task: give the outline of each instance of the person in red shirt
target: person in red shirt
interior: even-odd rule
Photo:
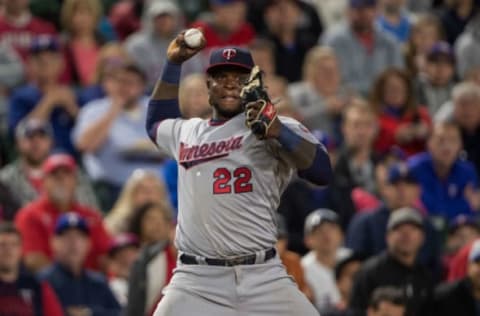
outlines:
[[[73,158],[66,154],[52,154],[44,163],[42,167],[45,176],[43,186],[44,192],[40,197],[20,210],[15,220],[15,224],[21,233],[24,241],[23,246],[23,251],[25,258],[25,265],[33,271],[38,271],[50,264],[52,257],[51,240],[54,234],[55,223],[62,214],[68,212],[74,212],[86,219],[89,225],[92,242],[92,246],[86,262],[86,268],[99,269],[105,261],[105,255],[108,251],[110,244],[110,239],[104,227],[100,213],[77,203],[75,199],[75,191],[77,184],[77,167]]]
[[[378,116],[379,122],[379,130],[374,147],[378,153],[383,154],[392,149],[392,147],[397,146],[408,156],[418,153],[425,150],[425,144],[431,128],[431,119],[426,108],[418,106],[415,99],[409,76],[402,70],[395,68],[389,68],[382,73],[376,80],[371,93],[370,102]]]
[[[253,28],[246,20],[247,3],[243,0],[210,0],[212,15],[211,19],[207,20],[200,20],[193,23],[192,27],[200,28],[205,36],[207,49],[221,46],[246,46],[255,38],[255,32]]]
[[[40,282],[32,275],[20,268],[21,264],[21,257],[22,239],[18,230],[10,223],[5,222],[0,224],[0,294],[0,315],[5,316],[17,316],[15,315],[30,316],[44,315],[47,316],[63,316],[63,312],[57,297],[51,287],[45,282]]]
[[[52,24],[48,22],[32,16],[29,9],[29,0],[7,0],[5,3],[5,12],[3,16],[0,16],[0,42],[9,44],[15,48],[24,61],[26,61],[29,54],[29,50],[33,38],[36,37],[45,35],[50,36],[56,35],[57,32]]]

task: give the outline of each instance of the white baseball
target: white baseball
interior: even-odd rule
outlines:
[[[186,31],[184,35],[184,39],[187,46],[191,48],[196,48],[200,46],[202,42],[203,35],[201,31],[195,28],[191,28]]]

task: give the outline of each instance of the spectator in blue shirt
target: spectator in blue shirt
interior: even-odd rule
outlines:
[[[72,154],[75,153],[70,137],[70,133],[79,109],[75,95],[72,89],[67,86],[59,84],[59,77],[63,71],[64,65],[58,42],[54,38],[43,37],[33,40],[30,51],[29,68],[32,79],[30,83],[13,91],[10,99],[9,118],[9,130],[12,136],[17,125],[23,118],[28,116],[34,118],[44,121],[49,121],[53,127],[55,146]]]
[[[41,278],[47,281],[54,289],[62,305],[66,315],[116,316],[120,315],[121,308],[110,289],[108,284],[105,278],[99,274],[86,270],[83,267],[85,260],[90,248],[89,231],[88,225],[85,219],[74,213],[66,213],[58,219],[55,228],[55,236],[53,240],[55,263],[49,268],[41,274]]]
[[[408,166],[412,173],[419,182],[422,189],[422,201],[427,210],[429,215],[437,216],[449,220],[460,214],[471,214],[480,208],[480,198],[478,188],[478,179],[475,168],[470,162],[460,159],[459,154],[462,148],[461,134],[458,126],[452,123],[444,122],[436,124],[428,142],[428,152],[411,157],[408,162]]]
[[[83,159],[87,172],[97,187],[97,192],[102,191],[99,195],[102,208],[106,210],[111,209],[119,194],[122,187],[134,170],[139,169],[144,169],[156,172],[162,157],[148,137],[144,127],[147,113],[148,98],[144,95],[146,80],[144,73],[135,65],[129,64],[116,72],[108,96],[88,103],[81,110],[73,132],[73,137],[76,148],[83,153]]]
[[[410,34],[411,26],[411,21],[409,16],[405,8],[405,0],[381,0],[379,3],[380,14],[377,17],[377,23],[380,28],[394,37],[400,42],[405,43],[408,39]]]
[[[346,247],[351,249],[356,253],[369,257],[377,254],[386,249],[386,237],[388,220],[392,212],[403,207],[420,208],[419,202],[421,190],[416,180],[404,164],[397,163],[387,168],[386,179],[378,177],[380,185],[380,191],[384,204],[377,209],[367,213],[360,213],[354,217],[349,226],[346,235]],[[426,265],[436,273],[440,273],[440,252],[438,235],[432,225],[428,220],[424,219],[425,242],[422,247],[418,258],[421,263]],[[385,168],[381,164],[378,168]],[[377,171],[378,175],[382,172]]]

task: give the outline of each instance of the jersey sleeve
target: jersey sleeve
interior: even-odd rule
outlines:
[[[159,122],[156,128],[155,138],[155,142],[161,152],[173,158],[177,159],[178,145],[181,131],[183,126],[186,121],[183,119],[178,118],[176,119],[167,119]]]
[[[319,142],[317,138],[302,124],[296,120],[291,118],[280,116],[279,115],[280,122],[289,128],[289,129],[302,138],[312,143],[313,144],[319,144]]]

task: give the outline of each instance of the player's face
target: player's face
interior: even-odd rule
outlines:
[[[232,68],[223,68],[211,74],[207,80],[207,86],[209,90],[209,95],[210,103],[214,109],[214,118],[227,119],[231,118],[242,112],[243,112],[242,101],[240,97],[240,93],[243,86],[249,77],[249,73],[243,70],[236,68]]]

